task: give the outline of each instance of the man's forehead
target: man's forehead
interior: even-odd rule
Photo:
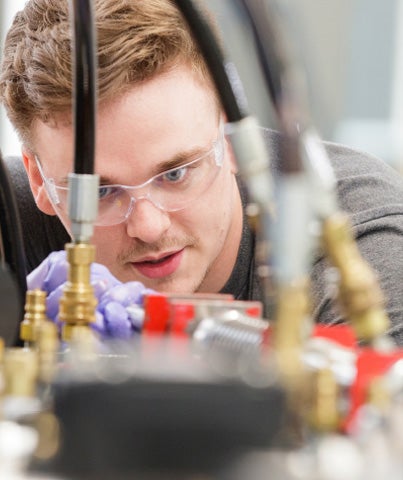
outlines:
[[[132,138],[126,147],[121,147],[119,142],[109,142],[108,148],[102,148],[105,144],[98,145],[95,157],[95,170],[102,178],[103,183],[140,183],[153,176],[192,160],[204,154],[211,148],[219,133],[219,120],[215,116],[211,118],[210,126],[203,131],[195,131],[194,137],[189,141],[184,141],[180,135],[174,137],[167,135],[159,136],[155,142],[142,141],[139,137]],[[55,179],[56,183],[62,184],[67,182],[67,176],[73,170],[74,136],[72,125],[66,124],[62,125],[58,124],[57,128],[41,121],[37,126],[37,136],[35,152],[41,162],[47,176]]]
[[[42,144],[47,142],[56,135],[60,135],[68,137],[71,137],[73,133],[72,129],[73,125],[72,112],[58,112],[48,115],[44,118],[39,118],[35,119],[32,125],[32,143],[34,148],[36,147],[41,148]]]
[[[139,163],[142,159],[142,164],[169,161],[176,155],[186,150],[202,148],[215,139],[221,111],[211,94],[210,88],[198,82],[188,68],[182,67],[165,73],[152,81],[139,85],[100,104],[97,109],[96,156],[95,164],[100,174],[104,174],[103,169],[109,171],[119,164],[122,169],[129,168],[126,164]],[[74,132],[71,112],[62,112],[45,121],[37,120],[34,126],[34,151],[40,159],[45,169],[56,178],[69,172],[72,166],[74,147]],[[144,164],[140,167],[145,170]]]
[[[57,123],[39,120],[36,120],[33,128],[32,143],[28,146],[27,153],[31,152],[36,158],[40,162],[44,175],[55,180],[56,184],[61,185],[67,184],[68,174],[74,171],[74,138],[72,124],[67,121],[68,115],[65,119]]]

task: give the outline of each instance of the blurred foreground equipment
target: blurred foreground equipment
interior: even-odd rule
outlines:
[[[27,292],[20,337],[24,347],[1,349],[0,478],[120,479],[149,478],[315,479],[319,480],[401,478],[403,451],[402,419],[403,375],[403,351],[392,347],[383,335],[388,324],[377,282],[355,247],[346,217],[338,210],[331,168],[309,119],[291,53],[279,29],[280,22],[266,2],[241,1],[250,18],[267,78],[267,82],[284,136],[283,155],[278,178],[270,178],[269,160],[255,119],[238,105],[228,75],[228,66],[199,11],[191,0],[177,1],[205,55],[230,123],[228,132],[251,200],[248,210],[258,241],[258,259],[267,303],[237,301],[229,296],[148,294],[144,299],[141,335],[129,342],[99,342],[90,326],[95,317],[96,302],[90,282],[89,268],[95,253],[89,241],[96,212],[98,178],[93,173],[95,123],[94,44],[91,2],[73,1],[76,55],[75,140],[75,171],[69,178],[69,212],[73,227],[73,242],[66,246],[70,265],[69,280],[61,302],[62,340],[46,316],[43,292]],[[340,274],[340,298],[351,326],[313,326],[309,306],[308,274],[312,245],[307,226],[313,218],[320,224],[325,252]],[[3,267],[5,279],[1,302],[9,307],[7,314],[16,315],[18,301],[7,303],[10,292],[18,298],[16,283]],[[305,198],[311,189],[322,199],[317,210],[295,198]],[[131,313],[139,319],[137,304]],[[274,225],[273,205],[278,213]]]

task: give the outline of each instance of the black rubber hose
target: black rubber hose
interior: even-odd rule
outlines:
[[[249,115],[240,104],[236,96],[226,69],[226,61],[224,55],[208,22],[204,15],[191,0],[176,0],[176,5],[184,17],[203,55],[209,70],[227,117],[228,122],[237,122]]]
[[[72,12],[74,27],[74,97],[73,101],[75,134],[74,172],[77,174],[94,174],[95,139],[96,117],[96,70],[95,31],[91,0],[73,0],[72,5]]]
[[[21,222],[16,200],[9,175],[4,161],[0,152],[0,230],[3,254],[4,258],[2,259],[9,269],[16,283],[18,291],[19,315],[19,320],[23,321],[25,300],[27,288],[26,277],[26,265]],[[18,344],[18,332],[16,332],[15,344]],[[15,321],[12,319],[5,319],[8,321]]]

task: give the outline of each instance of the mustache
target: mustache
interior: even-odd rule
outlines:
[[[188,236],[186,236],[179,239],[177,238],[164,238],[155,243],[147,243],[140,240],[136,239],[126,251],[120,252],[117,258],[119,263],[126,263],[132,261],[132,259],[146,256],[150,254],[166,251],[171,251],[180,250],[186,247],[194,247],[198,243],[196,238]]]

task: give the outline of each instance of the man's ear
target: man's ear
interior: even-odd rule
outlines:
[[[46,214],[51,215],[57,215],[50,201],[46,192],[45,186],[41,176],[36,162],[34,156],[34,154],[27,149],[23,147],[22,150],[22,157],[23,161],[27,174],[30,185],[31,190],[37,206],[40,210]]]

